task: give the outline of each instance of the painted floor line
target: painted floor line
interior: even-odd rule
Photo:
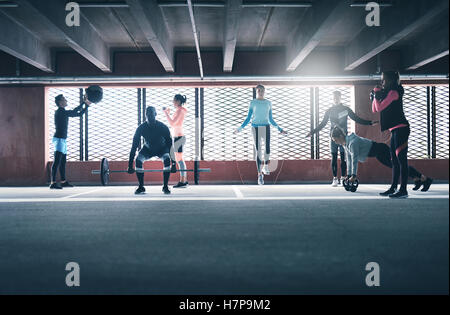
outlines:
[[[0,199],[0,203],[31,203],[54,202],[108,202],[131,201],[139,202],[146,201],[168,201],[166,202],[175,201],[268,201],[297,200],[299,201],[304,200],[388,200],[390,199],[378,196],[348,196],[344,197],[340,196],[298,197],[293,196],[289,197],[245,197],[245,199],[233,197],[169,197],[115,197],[111,198],[109,197],[75,198],[66,199],[60,198],[31,198],[25,199],[21,198],[13,199]],[[449,195],[439,195],[437,196],[411,196],[407,199],[449,199]],[[402,200],[389,200],[392,202],[402,202]]]
[[[107,187],[102,187],[104,188],[101,188],[94,190],[80,193],[68,196],[63,197],[60,199],[66,199],[73,198],[79,196],[93,193],[101,191],[107,189]]]
[[[233,185],[232,188],[237,198],[242,199],[244,198],[244,196],[242,192],[240,191],[238,187]]]

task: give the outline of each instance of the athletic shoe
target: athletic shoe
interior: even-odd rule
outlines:
[[[430,187],[433,182],[433,179],[431,178],[427,178],[425,182],[423,182],[423,187],[421,191],[423,192],[427,192],[428,191]]]
[[[175,188],[186,188],[188,186],[188,182],[182,183],[183,182],[179,182],[174,186],[172,187]]]
[[[264,177],[262,174],[258,176],[258,185],[264,185]]]
[[[386,197],[396,193],[396,189],[395,189],[391,187],[392,188],[390,188],[386,191],[378,194],[381,195],[379,196],[383,196]]]
[[[333,180],[331,185],[333,186],[331,187],[338,187],[339,185],[339,181],[337,177],[333,178]]]
[[[424,182],[423,183],[420,179],[416,181],[414,181],[415,186],[413,187],[413,191],[415,191],[419,190],[419,189],[422,185]]]
[[[61,183],[61,187],[66,188],[70,188],[75,187],[67,181],[63,183]]]
[[[341,177],[339,180],[339,186],[343,186],[343,183],[346,178],[347,177]]]
[[[164,186],[162,189],[163,193],[167,195],[171,194],[171,192],[169,188],[167,187],[169,186]]]
[[[263,170],[262,168],[262,173],[265,175],[270,175],[270,171],[268,165],[264,165]]]
[[[55,189],[60,190],[64,188],[58,183],[54,183],[50,185],[49,188],[51,189]]]
[[[406,191],[401,191],[401,190],[393,194],[389,195],[389,198],[394,199],[403,199],[408,198],[408,192]]]
[[[140,186],[136,189],[135,193],[136,195],[140,194],[144,194],[146,191],[145,187],[141,186]]]

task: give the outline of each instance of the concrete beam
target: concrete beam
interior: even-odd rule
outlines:
[[[346,49],[346,65],[345,70],[353,70],[362,64],[396,43],[413,32],[423,27],[434,19],[442,12],[449,9],[449,0],[418,0],[404,5],[400,7],[394,7],[383,10],[381,14],[381,26],[377,27],[368,27],[364,30],[350,43]]]
[[[297,68],[317,46],[329,30],[345,15],[345,11],[350,9],[351,0],[322,0],[314,2],[314,6],[308,10],[301,21],[301,25],[296,34],[292,34],[287,52],[287,71],[295,71]]]
[[[414,70],[426,65],[445,56],[449,55],[449,30],[448,25],[443,25],[434,31],[428,31],[415,40],[414,46],[406,48],[402,51],[403,58],[405,61],[405,68],[408,70]]]
[[[42,42],[21,25],[2,12],[0,10],[0,49],[13,56],[45,72],[53,72],[54,70],[52,64],[51,52],[49,48],[45,46]]]
[[[146,0],[145,3],[141,0],[126,0],[130,8],[132,14],[135,18],[149,43],[158,57],[165,70],[168,72],[175,72],[173,45],[162,14],[161,10],[158,5],[158,2],[154,0]]]
[[[65,38],[68,46],[69,46],[104,72],[112,72],[110,49],[97,32],[85,18],[81,14],[80,21],[80,26],[75,26],[71,27],[67,26],[65,21],[67,12],[65,8],[66,1],[52,0],[41,1],[35,0],[15,0],[19,5],[22,10],[27,10],[32,14],[34,19],[38,19],[42,25],[56,34]]]
[[[223,72],[230,72],[232,71],[235,52],[239,27],[240,16],[242,9],[242,0],[229,0],[226,6],[226,10],[224,32],[223,57]]]

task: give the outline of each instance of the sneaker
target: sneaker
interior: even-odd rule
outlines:
[[[423,192],[427,192],[428,191],[430,187],[433,182],[433,179],[431,178],[427,178],[423,183],[423,187],[421,191]]]
[[[61,183],[61,187],[66,188],[70,188],[75,187],[67,181],[63,183]]]
[[[171,192],[169,188],[167,187],[169,186],[164,186],[162,189],[163,193],[167,195],[171,194]]]
[[[178,182],[177,184],[172,187],[175,188],[186,188],[188,186],[188,182],[182,183],[183,182]]]
[[[333,186],[331,187],[338,187],[339,185],[339,181],[337,177],[334,177],[331,185]]]
[[[56,189],[60,190],[64,188],[58,183],[54,183],[50,185],[49,188],[52,189]]]
[[[341,177],[339,180],[339,186],[343,186],[343,183],[346,178],[347,177]]]
[[[262,173],[265,175],[270,175],[270,171],[268,165],[264,165],[263,170],[262,168]]]
[[[386,191],[378,194],[381,195],[379,196],[383,196],[386,197],[396,193],[397,190],[396,189],[391,187],[392,188],[390,188]]]
[[[393,194],[391,194],[390,193],[389,198],[394,199],[403,199],[408,198],[408,192],[406,191],[401,191],[401,190]]]
[[[258,176],[258,185],[264,185],[264,177],[262,174]]]
[[[145,187],[141,186],[140,186],[136,189],[135,193],[136,195],[140,194],[144,194],[146,191]]]
[[[419,189],[422,185],[424,182],[423,183],[420,179],[416,181],[414,181],[415,186],[413,187],[413,191],[415,191],[419,190]]]

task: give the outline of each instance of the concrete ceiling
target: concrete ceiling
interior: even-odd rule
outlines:
[[[366,12],[364,7],[351,7],[353,0],[272,1],[242,0],[193,1],[193,17],[198,34],[200,52],[204,49],[224,50],[224,71],[231,71],[235,50],[254,50],[277,49],[287,51],[287,71],[294,71],[313,50],[323,48],[345,51],[346,59],[345,69],[353,69],[387,49],[399,49],[421,45],[416,42],[429,32],[448,27],[448,0],[423,0],[411,1],[393,0],[390,7],[382,8],[382,27],[370,28],[365,25]],[[107,56],[115,49],[134,51],[155,51],[161,63],[168,72],[174,71],[174,50],[195,49],[192,22],[187,1],[163,0],[98,0],[95,4],[114,4],[115,7],[84,7],[95,2],[87,0],[76,1],[81,5],[82,27],[70,28],[64,25],[66,13],[64,9],[68,0],[16,0],[8,1],[0,0],[0,25],[7,26],[10,33],[24,34],[21,45],[16,44],[12,35],[0,35],[0,49],[28,63],[33,57],[32,48],[38,44],[44,55],[46,49],[63,48],[72,48],[105,72],[112,71]],[[43,70],[51,72],[45,59],[31,63]],[[436,53],[445,54],[445,47],[448,53],[448,37],[445,44],[436,49]],[[432,60],[426,53],[419,53],[416,61],[424,63],[420,58]],[[279,7],[275,4],[307,5],[311,7]],[[1,7],[5,3],[19,5],[16,7]],[[402,22],[387,20],[402,17]]]

